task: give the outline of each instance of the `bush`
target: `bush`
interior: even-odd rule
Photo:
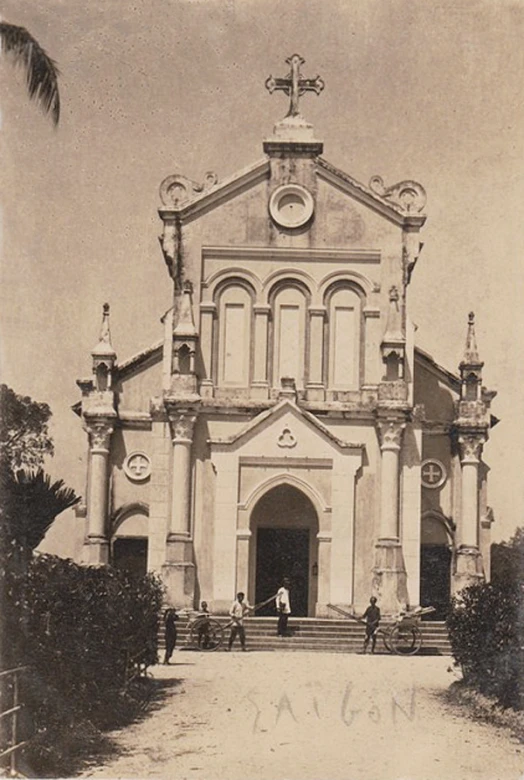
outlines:
[[[33,771],[48,771],[58,757],[58,745],[74,743],[74,735],[115,725],[136,712],[137,696],[137,682],[130,679],[134,658],[147,666],[157,662],[157,639],[162,598],[162,586],[152,574],[139,579],[107,567],[83,567],[71,561],[48,555],[41,555],[34,558],[29,568],[25,586],[22,628],[25,662],[31,665],[31,675],[24,693],[27,706],[32,718],[31,762]]]
[[[521,696],[524,692],[522,685],[522,647],[524,638],[521,590],[518,583],[497,582],[476,584],[463,590],[452,602],[452,608],[447,620],[453,656],[463,670],[465,681],[483,693],[495,696],[502,706],[520,708]]]

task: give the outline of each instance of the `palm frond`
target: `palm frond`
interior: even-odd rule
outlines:
[[[2,476],[2,490],[4,498],[5,521],[9,526],[10,535],[24,546],[35,549],[42,540],[57,516],[80,501],[80,499],[71,488],[66,487],[62,479],[52,482],[50,476],[40,469],[36,471],[19,470],[15,474],[7,472]]]
[[[22,66],[26,74],[26,82],[30,98],[37,100],[44,112],[50,114],[55,125],[59,123],[60,111],[60,99],[58,85],[59,70],[56,64],[47,54],[37,41],[25,28],[3,22],[0,22],[0,40],[3,50],[12,57],[16,65]]]

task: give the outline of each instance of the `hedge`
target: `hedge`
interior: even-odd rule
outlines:
[[[478,583],[465,589],[452,600],[452,607],[447,620],[452,652],[456,662],[461,665],[465,681],[483,693],[494,696],[502,706],[520,708],[524,697],[523,660],[524,627],[521,586],[517,583]]]
[[[145,666],[157,663],[157,640],[162,599],[162,585],[152,574],[139,579],[108,567],[83,567],[69,560],[47,555],[37,555],[30,564],[24,586],[21,628],[23,661],[31,666],[30,676],[24,690],[25,701],[32,720],[28,727],[32,736],[28,755],[31,772],[48,772],[63,759],[62,751],[76,751],[83,734],[92,738],[93,730],[114,726],[134,714],[134,705],[138,704],[135,687],[130,681],[131,660],[138,657]]]

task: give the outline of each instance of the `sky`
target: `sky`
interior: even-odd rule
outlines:
[[[524,519],[524,306],[524,213],[524,0],[433,0],[131,0],[38,0],[3,0],[2,19],[28,28],[59,65],[62,114],[58,130],[26,97],[22,74],[2,57],[0,64],[2,242],[0,271],[1,377],[16,391],[50,403],[56,452],[48,471],[84,493],[86,437],[70,406],[80,398],[75,379],[90,375],[90,351],[97,342],[103,302],[110,302],[113,344],[121,361],[163,338],[160,318],[170,304],[170,282],[159,247],[158,186],[167,175],[180,172],[199,182],[211,170],[222,179],[263,157],[262,142],[288,108],[283,93],[268,94],[263,85],[268,75],[287,75],[285,59],[296,51],[304,57],[303,74],[324,79],[324,93],[303,97],[302,110],[324,143],[324,157],[364,183],[378,173],[388,185],[407,178],[421,182],[428,192],[424,247],[410,284],[409,303],[419,345],[449,370],[456,371],[464,346],[468,311],[474,310],[486,386],[499,392],[491,409],[500,420],[483,452],[490,469],[489,502],[495,510],[494,540],[508,538]]]

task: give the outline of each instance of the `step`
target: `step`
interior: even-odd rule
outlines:
[[[342,619],[310,618],[290,618],[287,626],[292,636],[282,639],[275,635],[277,621],[276,617],[255,617],[246,619],[245,624],[247,642],[249,650],[276,651],[342,652],[354,653],[361,651],[364,634],[364,625]],[[443,621],[424,621],[419,625],[422,631],[423,643],[420,654],[432,654],[449,655],[451,651],[446,625]],[[178,626],[177,637],[177,645],[179,649],[196,649],[190,647],[190,625],[185,621]],[[228,616],[211,616],[225,626],[230,622]],[[385,652],[380,636],[377,646],[377,652]],[[159,637],[160,649],[164,646],[163,629]],[[389,624],[385,621],[381,624],[385,627]]]

